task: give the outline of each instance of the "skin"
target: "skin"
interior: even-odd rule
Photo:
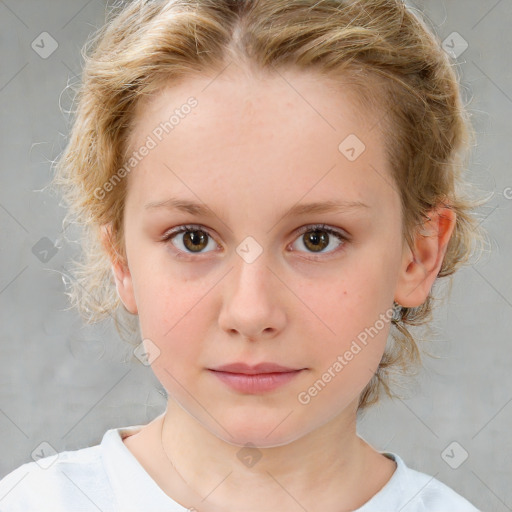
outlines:
[[[156,482],[177,503],[204,511],[356,510],[378,492],[389,480],[397,466],[356,434],[356,412],[359,395],[376,370],[387,343],[389,321],[308,404],[299,403],[298,394],[312,386],[361,333],[392,307],[393,300],[409,308],[423,304],[439,271],[455,221],[455,213],[446,207],[434,210],[412,249],[402,241],[400,201],[385,154],[384,140],[377,126],[378,113],[360,112],[346,90],[336,89],[324,78],[301,71],[288,71],[275,76],[250,74],[235,65],[220,73],[191,78],[165,89],[140,106],[130,141],[134,149],[141,146],[153,129],[193,94],[199,103],[129,174],[124,222],[127,262],[110,255],[118,292],[127,310],[139,316],[142,335],[160,350],[151,367],[169,395],[166,412],[123,442]],[[256,394],[239,393],[228,387],[207,369],[239,360],[252,364],[268,361],[304,370],[287,384],[271,392]],[[369,207],[342,212],[283,216],[297,202],[359,200]],[[346,242],[328,234],[329,246],[316,253],[297,230],[320,222],[351,236]],[[146,202],[167,200],[171,196],[206,204],[215,215],[206,217],[164,208],[144,209]],[[189,251],[183,232],[167,242],[160,239],[169,229],[193,223],[209,234],[199,254]],[[337,148],[349,134],[354,134],[366,144],[366,150],[352,163]],[[263,251],[256,260],[248,264],[235,250],[248,235],[255,239]],[[239,450],[250,441],[262,457],[250,468],[237,457]],[[104,226],[103,241],[108,251],[109,226]]]

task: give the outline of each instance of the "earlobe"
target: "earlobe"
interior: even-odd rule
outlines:
[[[395,301],[405,307],[417,307],[424,303],[441,268],[448,244],[456,223],[456,214],[449,206],[432,209],[427,220],[415,234],[413,251],[409,246],[404,249],[402,264],[395,294]]]
[[[111,239],[112,235],[110,226],[105,225],[101,227],[101,238],[102,244],[108,254],[118,294],[126,309],[132,314],[137,315],[138,311],[135,299],[132,278],[127,262],[118,255],[113,246]]]

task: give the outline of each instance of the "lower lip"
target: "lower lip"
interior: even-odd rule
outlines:
[[[249,375],[210,370],[213,374],[230,387],[238,391],[248,393],[258,393],[271,391],[276,389],[291,381],[295,377],[303,370],[299,370],[288,372],[270,373]]]

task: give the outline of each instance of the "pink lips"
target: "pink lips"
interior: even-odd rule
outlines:
[[[233,373],[256,374],[271,373],[284,372],[288,372],[295,371],[296,369],[283,366],[274,363],[270,363],[266,362],[251,366],[241,362],[224,365],[211,369],[217,371],[229,372]]]
[[[235,363],[218,367],[213,369],[208,370],[223,382],[232,388],[238,391],[248,393],[257,393],[271,391],[289,382],[304,369],[296,369],[283,366],[273,363],[261,363],[254,366],[250,366],[244,363]]]

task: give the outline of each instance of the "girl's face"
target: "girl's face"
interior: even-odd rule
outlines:
[[[129,174],[124,223],[128,267],[115,269],[118,289],[126,308],[139,315],[141,331],[150,355],[154,372],[171,397],[208,430],[229,443],[241,445],[250,442],[262,447],[286,444],[322,426],[354,421],[358,397],[378,367],[387,341],[393,300],[405,285],[400,276],[411,254],[402,246],[400,198],[393,184],[376,116],[357,110],[346,91],[337,91],[317,75],[290,72],[272,77],[251,78],[239,71],[226,70],[215,78],[194,78],[167,89],[139,108],[130,143],[141,159]],[[252,365],[268,361],[300,371],[274,390],[237,391],[210,370],[236,361]],[[312,202],[323,205],[307,208]]]

